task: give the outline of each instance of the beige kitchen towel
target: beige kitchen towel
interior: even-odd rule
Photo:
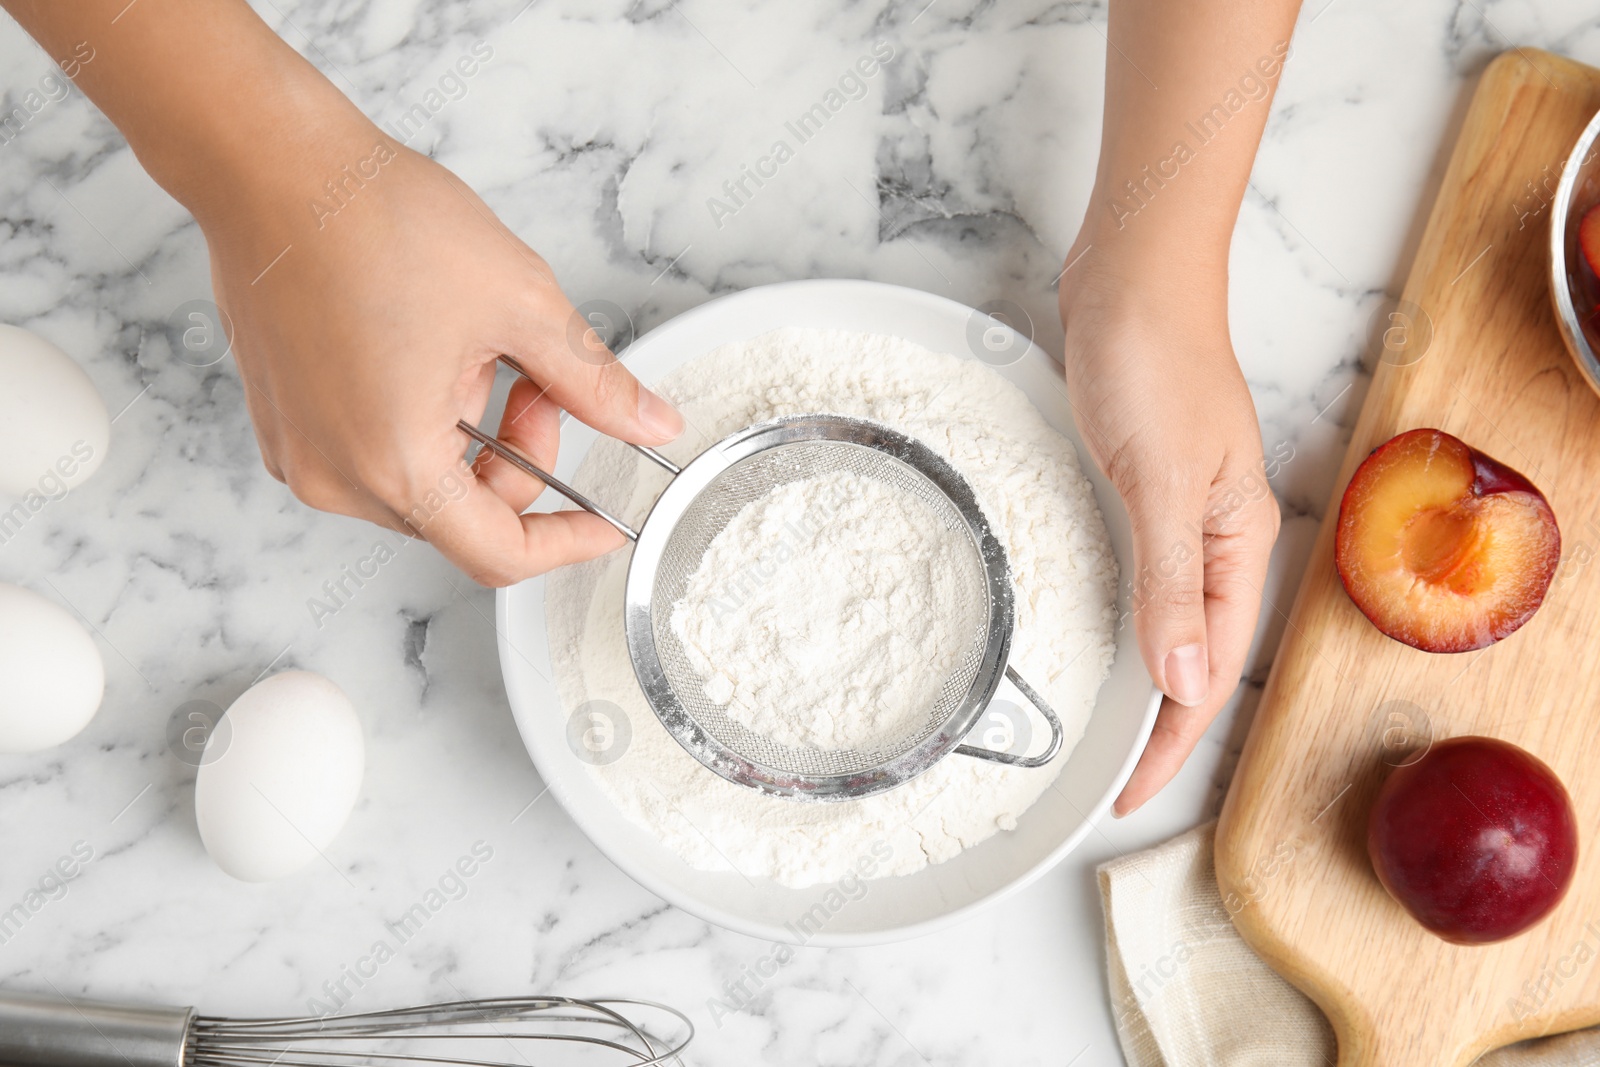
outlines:
[[[1128,1067],[1330,1067],[1335,1061],[1335,1040],[1326,1019],[1309,999],[1271,970],[1237,935],[1216,886],[1212,857],[1213,821],[1155,848],[1106,863],[1098,871],[1106,927],[1109,986],[1116,1025]],[[1600,1064],[1600,1028],[1515,1045],[1484,1055],[1477,1067],[1595,1067]]]

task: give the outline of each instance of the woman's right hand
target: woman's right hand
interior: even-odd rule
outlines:
[[[1279,528],[1279,508],[1267,482],[1256,412],[1228,336],[1225,261],[1193,273],[1214,283],[1174,286],[1126,245],[1103,240],[1064,276],[1059,301],[1065,333],[1065,372],[1079,430],[1091,456],[1115,486],[1127,508],[1133,532],[1133,572],[1122,576],[1132,588],[1133,621],[1146,667],[1165,696],[1150,740],[1113,809],[1122,816],[1139,807],[1171,780],[1237,687],[1254,631],[1270,554]]]

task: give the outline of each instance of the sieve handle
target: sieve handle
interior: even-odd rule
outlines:
[[[581,508],[606,521],[631,541],[636,542],[639,534],[626,524],[575,489],[543,470],[510,447],[463,420],[458,420],[457,428],[514,466],[544,483]]]
[[[1051,728],[1051,740],[1045,751],[1034,757],[1017,756],[980,747],[962,744],[953,750],[958,754],[1022,768],[1038,768],[1050,762],[1059,753],[1063,739],[1063,730],[1058,716],[1043,698],[1008,664],[1004,674],[1047,721]]]
[[[625,442],[637,452],[649,459],[675,477],[681,472],[681,468],[652,447]],[[502,354],[496,358],[499,362],[520,376],[532,382],[536,381],[520,362],[512,356]],[[573,503],[580,503],[575,498]]]
[[[584,510],[606,521],[632,542],[637,542],[639,533],[583,494],[542,469],[512,448],[464,420],[458,420],[457,427],[468,436],[525,473],[539,480]],[[651,447],[625,442],[637,452],[649,459],[675,477],[681,472],[681,468]],[[497,360],[522,377],[531,381],[535,380],[517,359],[503,353]]]

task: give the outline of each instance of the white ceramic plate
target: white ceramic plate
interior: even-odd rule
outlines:
[[[1056,782],[1020,819],[1014,832],[1001,833],[947,861],[911,875],[871,881],[867,892],[836,913],[807,945],[864,945],[910,937],[945,926],[1011,894],[1045,873],[1088,835],[1128,778],[1153,725],[1160,700],[1138,653],[1131,624],[1118,630],[1116,658],[1087,729]],[[793,923],[821,900],[828,886],[793,889],[728,873],[696,871],[620,814],[570,748],[547,646],[543,579],[534,579],[499,592],[497,604],[500,656],[511,708],[535,766],[568,813],[600,850],[644,887],[706,921],[768,940],[794,942]],[[647,384],[712,349],[783,327],[831,328],[904,337],[933,350],[972,359],[974,310],[926,292],[864,281],[820,280],[773,284],[713,300],[660,326],[628,347],[624,362]],[[1028,343],[1019,360],[995,370],[1022,388],[1052,426],[1073,441],[1093,485],[1124,577],[1118,608],[1125,619],[1132,554],[1128,518],[1117,493],[1091,464],[1073,423],[1059,368],[1039,347]],[[570,419],[564,425],[557,477],[570,479],[598,435]],[[538,507],[553,510],[565,502],[548,491]],[[1007,329],[990,319],[979,317],[983,329]]]

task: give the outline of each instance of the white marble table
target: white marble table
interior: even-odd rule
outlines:
[[[955,929],[919,941],[864,950],[801,950],[752,1010],[713,1026],[705,1002],[766,947],[663,905],[594,850],[543,789],[513,730],[496,664],[491,598],[422,549],[404,554],[319,627],[306,602],[375,541],[368,527],[305,510],[261,468],[231,361],[197,369],[173,358],[163,330],[175,307],[210,294],[200,231],[142,172],[114,129],[75,91],[0,136],[0,319],[44,333],[83,361],[116,418],[109,462],[86,487],[49,506],[0,547],[0,575],[71,605],[98,631],[109,674],[105,707],[84,734],[53,752],[0,758],[0,912],[81,841],[94,857],[61,896],[0,937],[0,985],[198,1003],[211,1012],[298,1012],[340,978],[478,840],[494,857],[371,978],[345,984],[351,1009],[462,995],[619,992],[674,1001],[702,1024],[693,1064],[1120,1064],[1105,990],[1094,864],[1167,837],[1216,811],[1364,389],[1368,321],[1403,275],[1474,74],[1513,40],[1600,62],[1600,19],[1576,0],[1313,1],[1303,17],[1234,242],[1234,338],[1282,469],[1272,482],[1287,515],[1248,683],[1171,788],[1132,819],[1106,822],[1076,854],[1026,892]],[[641,331],[718,293],[781,279],[850,275],[924,288],[972,304],[1003,297],[1026,306],[1046,347],[1058,342],[1052,285],[1090,187],[1102,100],[1104,3],[913,1],[909,4],[481,1],[445,6],[406,0],[266,0],[262,13],[378,120],[397,123],[415,102],[440,102],[410,139],[457,171],[554,266],[573,299],[607,298],[629,309]],[[167,722],[189,700],[226,704],[268,667],[324,671],[355,697],[367,732],[370,766],[359,806],[323,864],[276,885],[243,885],[223,876],[202,852],[193,821],[191,769],[168,749]],[[880,38],[895,55],[833,119],[731,214],[707,205]],[[52,66],[13,23],[0,22],[0,86],[9,112]],[[459,93],[426,94],[479,41],[493,56]]]

